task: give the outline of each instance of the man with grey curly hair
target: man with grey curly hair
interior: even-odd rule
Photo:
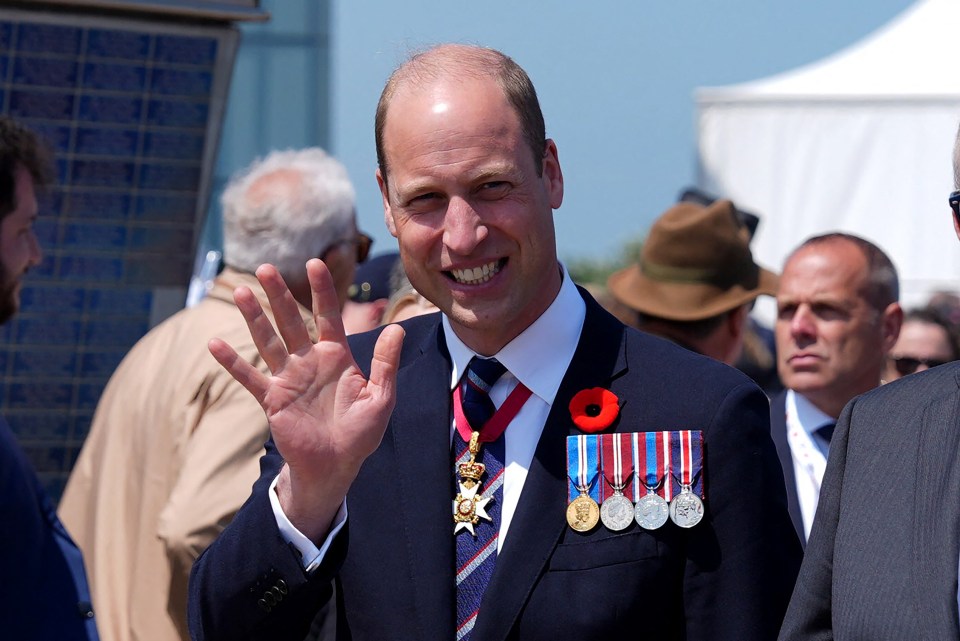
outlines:
[[[98,405],[90,433],[64,493],[59,512],[85,554],[104,641],[146,638],[158,641],[189,640],[186,624],[186,587],[192,563],[232,519],[258,475],[258,461],[269,433],[266,418],[258,403],[211,357],[206,344],[212,336],[230,336],[247,362],[266,371],[232,296],[237,286],[251,287],[273,321],[269,302],[253,273],[263,262],[276,265],[290,289],[311,332],[315,332],[310,312],[310,289],[304,264],[311,258],[322,258],[332,271],[342,308],[357,262],[365,259],[371,241],[356,228],[354,191],[343,165],[319,148],[273,152],[231,177],[222,197],[225,268],[204,300],[164,321],[134,346],[112,377]]]

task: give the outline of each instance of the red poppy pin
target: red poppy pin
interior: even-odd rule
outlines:
[[[617,417],[619,412],[618,398],[612,391],[599,387],[579,391],[571,400],[569,407],[573,421],[580,430],[590,433],[595,433],[603,430],[610,426]]]

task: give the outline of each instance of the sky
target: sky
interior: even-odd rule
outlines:
[[[332,4],[333,37],[332,151],[344,162],[357,189],[359,224],[376,239],[375,254],[396,246],[383,224],[383,208],[374,177],[376,164],[372,121],[378,96],[388,75],[411,51],[442,42],[472,43],[500,49],[526,69],[537,89],[549,136],[556,141],[565,180],[565,201],[555,214],[560,259],[604,259],[619,256],[626,241],[643,236],[651,223],[674,202],[683,188],[696,183],[696,112],[694,94],[696,87],[726,85],[759,79],[817,61],[860,40],[910,6],[910,0],[812,0],[797,3],[774,0],[644,0],[595,2],[498,0],[468,3],[451,0],[340,0]]]

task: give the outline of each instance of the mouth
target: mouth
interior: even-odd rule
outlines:
[[[470,268],[449,270],[445,273],[453,280],[459,284],[468,285],[479,285],[488,281],[496,275],[502,269],[506,262],[506,257],[497,261],[493,261],[477,267]]]

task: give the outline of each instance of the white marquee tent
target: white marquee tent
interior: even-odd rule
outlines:
[[[778,271],[790,250],[808,236],[832,230],[850,231],[874,241],[890,255],[900,271],[903,302],[909,306],[924,303],[928,294],[937,289],[960,290],[960,246],[952,228],[947,197],[953,187],[952,148],[960,117],[960,0],[921,0],[880,30],[843,51],[811,65],[756,82],[697,90],[700,186],[762,216],[754,246],[755,259]],[[763,317],[772,314],[772,306],[760,310]]]

